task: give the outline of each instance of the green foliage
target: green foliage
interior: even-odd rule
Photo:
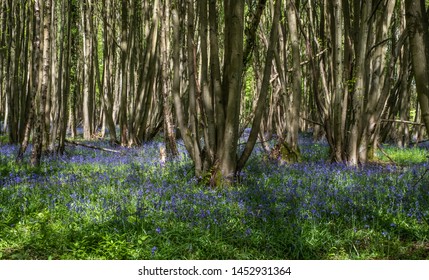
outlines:
[[[6,135],[0,135],[0,144],[7,144],[9,141],[9,137]]]
[[[157,162],[158,146],[155,142],[138,149],[124,149],[122,155],[77,148],[70,149],[67,156],[47,159],[38,170],[14,163],[13,153],[1,152],[0,225],[0,259],[427,259],[429,231],[427,204],[429,179],[423,176],[427,166],[425,159],[426,150],[386,148],[387,154],[408,168],[380,165],[357,168],[349,168],[343,165],[326,163],[329,148],[322,143],[303,142],[301,146],[301,162],[279,166],[262,160],[262,154],[255,153],[251,158],[237,185],[214,189],[203,186],[193,177],[191,160],[185,155],[162,166]]]
[[[410,119],[413,120],[415,119],[416,115],[416,111],[417,110],[414,109],[410,110]]]
[[[429,153],[427,149],[419,148],[401,148],[389,146],[389,147],[384,148],[385,151],[394,162],[402,166],[406,166],[416,164],[420,164],[426,162],[428,159]],[[381,161],[389,162],[389,159],[383,153],[379,152],[378,156]]]
[[[255,82],[253,70],[252,66],[251,68],[250,66],[247,72],[246,70],[245,81],[244,100],[243,98],[244,105],[244,109],[243,114],[246,116],[252,113],[253,111],[253,104],[255,96],[254,88]]]

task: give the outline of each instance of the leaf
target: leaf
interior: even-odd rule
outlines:
[[[138,243],[139,245],[143,244],[144,240],[145,241],[150,237],[148,235],[144,235],[142,236],[138,239]]]

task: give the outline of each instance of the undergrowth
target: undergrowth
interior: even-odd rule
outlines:
[[[356,167],[327,163],[328,148],[323,142],[315,143],[305,136],[300,143],[303,159],[301,163],[279,166],[265,160],[260,150],[256,149],[247,166],[240,176],[240,183],[234,186],[214,189],[202,186],[193,176],[191,161],[182,149],[180,157],[162,166],[158,161],[159,142],[148,143],[139,148],[118,148],[122,152],[117,154],[79,147],[68,147],[66,156],[45,158],[40,168],[36,169],[14,162],[16,147],[4,144],[0,145],[0,259],[429,259],[429,178],[422,176],[428,167],[425,149],[411,148],[407,149],[385,148],[386,153],[398,163],[393,165],[384,155],[379,155],[379,160],[385,163]],[[108,145],[99,141],[93,145]]]

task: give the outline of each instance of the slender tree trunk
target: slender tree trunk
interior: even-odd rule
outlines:
[[[116,127],[113,118],[113,96],[111,90],[111,58],[113,52],[112,47],[113,44],[111,35],[108,29],[110,11],[111,7],[111,0],[103,0],[102,4],[103,24],[103,41],[104,45],[103,52],[103,73],[101,78],[99,72],[97,75],[99,81],[101,79],[101,82],[99,82],[102,92],[101,96],[103,97],[104,116],[106,120],[109,129],[109,133],[111,142],[117,142]],[[95,32],[93,36],[96,36]],[[97,54],[97,51],[94,53]]]
[[[239,123],[240,109],[243,61],[244,19],[244,1],[232,1],[224,0],[224,9],[225,17],[229,19],[226,23],[225,30],[225,60],[223,86],[225,93],[225,129],[223,141],[221,148],[220,165],[221,172],[223,177],[229,180],[233,178],[236,174],[237,168],[237,152]]]
[[[300,115],[302,89],[301,91],[302,82],[301,67],[299,34],[298,29],[297,10],[296,1],[292,0],[288,0],[286,9],[288,28],[290,35],[292,54],[292,64],[293,68],[292,73],[293,77],[292,86],[292,94],[289,100],[288,109],[287,132],[285,142],[289,151],[288,151],[291,156],[289,161],[298,161],[300,158],[300,153],[298,145],[298,139]]]
[[[59,128],[61,120],[60,117],[60,112],[62,103],[63,83],[64,61],[64,42],[63,38],[65,38],[64,31],[64,25],[60,27],[60,30],[57,30],[56,25],[57,20],[56,5],[53,0],[51,10],[51,48],[51,81],[52,103],[52,111],[51,109],[49,118],[51,126],[50,131],[51,136],[49,140],[49,152],[53,154],[57,152],[57,138],[60,133]],[[59,20],[65,22],[65,18],[64,7],[65,3],[61,3],[59,8],[61,12]],[[61,39],[58,46],[57,45],[57,36]],[[57,46],[59,48],[58,55],[58,60],[57,57]]]
[[[364,98],[367,88],[367,75],[365,74],[367,58],[367,52],[369,29],[370,24],[371,26],[370,14],[372,7],[370,1],[364,1],[361,6],[362,8],[361,13],[357,15],[362,20],[358,30],[357,47],[357,54],[355,70],[355,85],[353,95],[353,101],[351,105],[352,109],[349,116],[349,125],[350,133],[348,136],[347,152],[348,156],[348,160],[351,165],[356,165],[359,161],[359,145],[362,127],[366,123],[361,123],[361,119],[364,103]]]
[[[345,130],[345,126],[344,113],[346,105],[344,102],[348,98],[345,98],[344,79],[344,50],[343,46],[344,32],[344,25],[342,0],[336,0],[332,2],[333,8],[334,21],[332,23],[333,27],[331,29],[333,33],[334,42],[333,55],[333,85],[334,85],[332,102],[332,126],[334,134],[334,141],[333,145],[334,149],[332,153],[333,160],[339,162],[343,161],[343,145]]]
[[[83,44],[83,80],[82,78],[83,86],[83,94],[82,105],[83,121],[84,139],[89,140],[92,136],[94,132],[93,129],[93,106],[92,85],[93,81],[91,78],[91,72],[93,67],[92,56],[92,39],[91,32],[93,32],[90,27],[89,21],[90,21],[92,16],[90,13],[92,4],[92,0],[84,0],[82,3],[82,14]]]
[[[72,63],[72,56],[71,52],[72,48],[72,25],[74,24],[73,17],[73,11],[75,8],[72,0],[67,0],[67,3],[63,3],[64,14],[67,14],[66,18],[66,22],[65,33],[66,38],[65,42],[63,46],[64,50],[63,51],[64,55],[63,56],[64,69],[62,87],[62,95],[60,92],[61,100],[59,116],[60,123],[59,124],[59,137],[58,144],[57,153],[62,154],[64,153],[68,119],[68,102],[70,94],[70,90],[72,77],[71,73]]]
[[[121,145],[128,146],[127,127],[127,104],[128,82],[127,78],[128,52],[127,54],[128,48],[128,0],[122,0],[121,12],[122,14],[121,19],[122,23],[121,36],[121,88],[120,99],[119,118],[121,141]]]
[[[45,105],[49,87],[50,59],[50,32],[51,8],[52,0],[35,0],[35,14],[37,14],[40,7],[42,7],[43,13],[43,28],[40,28],[40,37],[44,39],[40,41],[43,46],[42,61],[42,68],[38,70],[39,78],[41,82],[38,88],[38,97],[35,104],[38,106],[36,113],[35,126],[33,138],[33,148],[31,156],[31,166],[39,166],[43,149],[43,143],[45,128],[44,129],[45,119]]]
[[[198,6],[200,18],[200,26],[199,30],[201,49],[201,62],[200,85],[200,109],[202,114],[202,120],[206,128],[203,133],[205,145],[205,150],[206,154],[203,165],[204,165],[203,169],[206,169],[213,164],[217,148],[216,145],[216,134],[213,93],[209,88],[209,71],[208,35],[208,0],[198,1]]]
[[[163,101],[164,134],[165,144],[166,148],[167,158],[172,158],[176,157],[179,153],[177,147],[173,123],[172,112],[170,80],[170,67],[169,52],[170,48],[169,39],[170,35],[169,28],[169,17],[170,15],[169,10],[170,2],[166,0],[164,7],[162,25],[161,35],[160,42],[161,40],[160,48],[161,46],[162,65],[161,69],[162,74],[161,85]]]
[[[17,154],[16,161],[21,162],[27,149],[28,145],[30,141],[30,136],[34,123],[34,106],[35,108],[34,100],[37,94],[39,81],[38,80],[41,50],[40,49],[40,12],[39,8],[38,3],[34,3],[29,10],[29,33],[28,35],[31,40],[32,44],[30,62],[28,66],[28,77],[29,81],[28,83],[27,106],[26,105],[27,110],[25,128],[22,136],[22,140]]]
[[[406,18],[409,32],[412,57],[412,62],[418,97],[419,102],[422,114],[422,119],[426,127],[426,129],[429,133],[429,37],[428,16],[425,9],[425,0],[405,0]]]

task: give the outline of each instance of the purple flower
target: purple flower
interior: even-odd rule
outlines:
[[[151,252],[152,256],[155,255],[155,251],[156,252],[158,248],[155,246],[151,249]]]

